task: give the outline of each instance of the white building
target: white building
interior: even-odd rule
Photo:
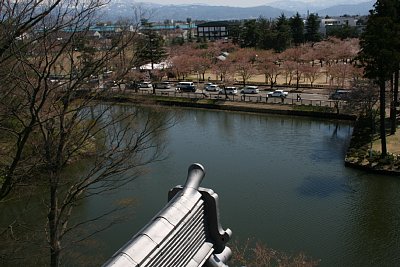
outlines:
[[[320,21],[320,27],[319,31],[322,35],[326,35],[327,29],[327,28],[332,27],[342,27],[346,25],[350,26],[351,27],[356,27],[357,25],[358,17],[331,17],[329,18],[321,18]]]

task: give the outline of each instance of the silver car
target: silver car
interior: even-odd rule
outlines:
[[[210,84],[206,86],[205,89],[206,91],[210,91],[219,92],[220,90],[219,86],[215,84]]]
[[[142,82],[140,83],[139,84],[139,88],[153,88],[152,84],[150,83],[152,82]]]
[[[281,97],[286,98],[288,96],[288,92],[278,89],[279,90],[272,91],[274,92],[270,92],[266,95],[269,97]]]
[[[219,94],[223,94],[236,95],[237,93],[237,88],[232,86],[228,86],[224,88],[219,91]]]
[[[258,94],[259,92],[259,90],[257,86],[244,86],[246,87],[242,88],[241,93],[244,94]]]

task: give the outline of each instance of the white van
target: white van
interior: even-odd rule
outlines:
[[[191,92],[195,92],[196,90],[196,88],[193,82],[179,82],[176,87],[177,91]]]

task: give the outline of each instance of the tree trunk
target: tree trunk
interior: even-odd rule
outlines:
[[[386,138],[385,119],[385,104],[386,106],[385,99],[385,80],[381,77],[379,81],[380,91],[380,129],[381,149],[381,157],[384,158],[387,156]]]
[[[399,74],[399,70],[397,70],[394,74],[394,81],[392,89],[391,107],[390,111],[391,129],[391,134],[395,134],[397,126],[396,119],[397,115],[397,111],[396,109],[398,106],[398,90]]]
[[[396,130],[395,123],[396,116],[395,112],[394,99],[394,74],[393,74],[390,81],[390,98],[389,96],[390,102],[390,134],[394,134]]]
[[[59,240],[58,236],[58,232],[57,217],[58,209],[57,186],[55,181],[52,179],[54,179],[52,176],[51,180],[52,186],[51,184],[50,203],[50,210],[48,214],[49,233],[50,255],[50,266],[53,267],[58,267],[59,265],[59,261],[60,251],[61,249]]]

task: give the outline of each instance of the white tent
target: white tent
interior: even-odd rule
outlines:
[[[158,63],[153,65],[154,69],[161,70],[169,68],[172,65],[169,62],[165,61]],[[140,69],[143,70],[151,70],[152,68],[152,64],[150,63],[140,66]]]

